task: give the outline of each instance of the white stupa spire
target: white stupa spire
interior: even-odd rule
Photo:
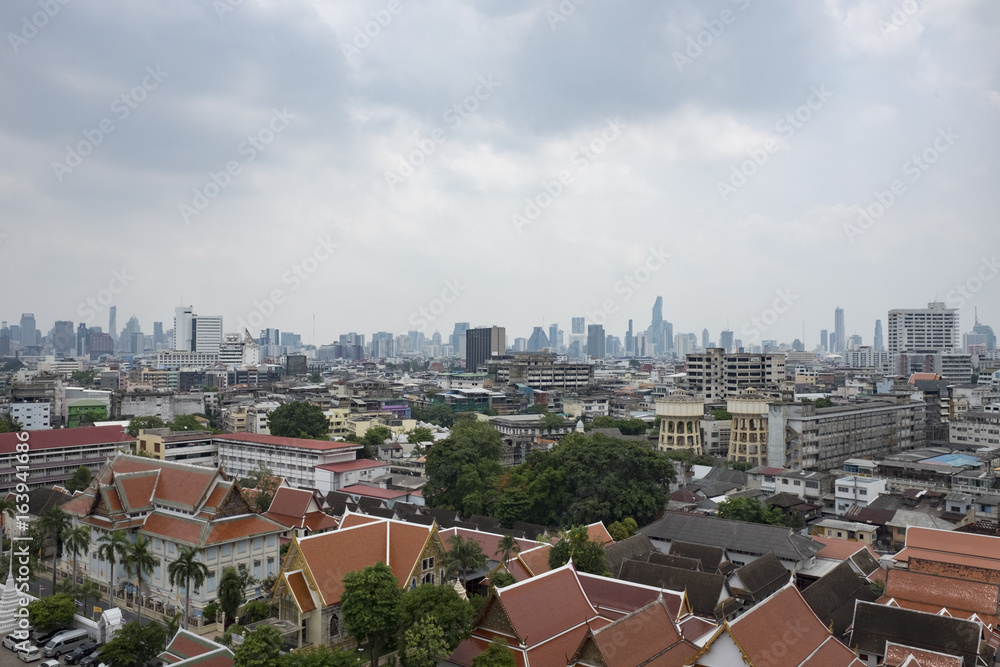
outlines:
[[[18,608],[18,600],[19,596],[13,576],[12,568],[14,552],[12,540],[9,561],[9,565],[8,576],[2,594],[0,594],[0,635],[6,635],[12,632],[17,628],[18,620],[15,614]]]

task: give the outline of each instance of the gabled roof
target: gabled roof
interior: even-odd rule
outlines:
[[[598,617],[598,613],[590,603],[576,575],[574,568],[569,563],[557,569],[518,583],[497,590],[497,598],[520,641],[529,647],[537,645],[562,633],[568,629]]]
[[[739,603],[729,596],[725,575],[703,572],[636,561],[626,561],[621,567],[620,579],[654,587],[686,592],[695,614],[712,618],[723,618],[740,607]]]
[[[588,534],[589,539],[596,541],[605,546],[614,542],[614,540],[602,522],[596,522],[587,526]]]
[[[868,581],[861,577],[851,568],[850,564],[845,561],[806,588],[802,594],[809,606],[825,625],[832,625],[834,634],[841,638],[853,621],[855,600],[874,602],[880,595],[873,590]]]
[[[684,513],[667,512],[660,520],[638,529],[652,538],[671,541],[671,552],[674,540],[703,545],[737,549],[755,555],[774,554],[783,560],[800,561],[808,559],[821,549],[821,545],[808,538],[796,533],[789,528],[707,517]]]
[[[499,543],[505,536],[498,534],[464,528],[457,528],[439,529],[439,535],[446,544],[451,537],[458,535],[465,539],[471,539],[479,543],[488,560],[495,561],[500,560],[497,554]],[[538,546],[536,542],[522,539],[516,539],[519,550],[526,551]]]
[[[1000,537],[918,527],[907,528],[905,547],[893,557],[896,561],[905,562],[912,556],[927,560],[1000,570]]]
[[[700,562],[702,570],[708,572],[716,572],[719,566],[725,559],[725,549],[721,547],[717,547],[700,544],[696,544],[679,540],[672,540],[670,547],[669,555],[677,556],[696,560]]]
[[[232,667],[234,663],[234,654],[226,647],[182,629],[177,632],[163,652],[157,657],[161,661],[172,666],[189,667],[196,665],[202,667]]]
[[[648,555],[647,562],[667,566],[699,571],[702,571],[702,565],[701,561],[693,558],[663,553],[656,551]],[[638,561],[643,559],[634,559]]]
[[[614,620],[639,609],[661,598],[669,610],[673,619],[688,617],[692,612],[685,594],[681,592],[581,572],[577,572],[578,579],[591,604],[602,617]]]
[[[605,545],[605,558],[608,569],[613,575],[617,576],[622,564],[626,560],[645,560],[657,549],[646,534],[637,533],[621,541]]]
[[[534,548],[522,551],[518,554],[518,558],[532,577],[550,571],[548,560],[549,553],[551,549],[551,545],[540,545]]]
[[[765,599],[788,583],[791,577],[790,573],[773,554],[767,554],[737,569],[734,574],[738,579],[748,599],[755,602]]]
[[[890,642],[886,646],[886,653],[883,664],[884,667],[963,667],[963,662],[960,656],[925,650]]]
[[[882,656],[887,642],[899,643],[918,648],[962,656],[966,665],[976,665],[979,653],[981,630],[977,622],[906,609],[895,606],[859,601],[856,606],[848,644],[857,647],[860,652]]]
[[[901,607],[934,613],[944,608],[951,616],[968,619],[975,613],[985,622],[993,626],[997,625],[1000,611],[1000,586],[996,585],[898,569],[888,571],[883,599],[893,598]]]

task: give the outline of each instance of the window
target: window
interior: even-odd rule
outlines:
[[[866,496],[867,494],[867,490],[865,489],[862,489],[858,490],[858,495],[862,496]]]
[[[253,575],[255,579],[260,579],[261,575],[261,562],[259,559],[255,559],[253,563]]]
[[[423,578],[422,583],[427,584],[435,584],[435,573],[431,572],[424,575]]]
[[[169,542],[168,545],[168,553],[173,554],[176,550],[176,546],[174,542]]]
[[[263,539],[260,537],[255,537],[257,538],[253,538],[253,544],[252,548],[256,551],[261,549],[263,543]]]
[[[267,562],[267,575],[270,576],[275,574],[275,557],[268,557]]]
[[[434,560],[436,560],[432,557],[423,559],[422,564],[422,570],[429,570],[434,568]]]
[[[794,486],[799,487],[801,486],[801,481],[799,480],[794,480]]]
[[[332,638],[340,636],[340,624],[339,617],[335,614],[331,616],[329,624],[329,636]]]
[[[837,489],[838,493],[847,494],[849,493],[849,489],[846,487],[837,487]]]
[[[207,593],[213,593],[216,589],[216,575],[215,571],[209,571],[208,575],[206,578]]]
[[[216,557],[216,547],[209,547],[204,552],[204,560],[214,560]]]
[[[232,550],[232,544],[224,544],[221,549],[221,555],[223,558],[227,558],[231,556]]]
[[[267,537],[267,545],[268,547],[272,547],[275,545],[276,537],[273,533]]]
[[[245,553],[247,550],[247,541],[245,540],[241,540],[237,545],[237,553]]]

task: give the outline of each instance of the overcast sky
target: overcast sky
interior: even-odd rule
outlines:
[[[0,6],[0,246],[5,262],[2,318],[16,324],[22,312],[34,312],[44,333],[56,318],[107,326],[107,304],[117,304],[119,329],[135,313],[148,334],[155,319],[171,327],[174,306],[191,304],[199,314],[224,316],[227,331],[239,322],[297,332],[321,345],[344,332],[439,330],[447,337],[456,321],[506,326],[510,339],[556,322],[569,333],[571,316],[586,315],[621,336],[630,317],[644,330],[657,294],[676,333],[731,328],[742,338],[804,339],[811,348],[839,305],[846,310],[846,329],[871,342],[874,321],[892,308],[921,307],[936,299],[961,308],[962,330],[970,330],[976,305],[982,321],[1000,329],[1000,186],[1000,4],[992,0],[765,2],[754,0],[691,2],[346,1],[84,2],[5,0]]]

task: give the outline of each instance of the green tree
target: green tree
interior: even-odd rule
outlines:
[[[52,587],[52,593],[55,594],[57,581],[57,576],[56,569],[62,546],[62,535],[67,528],[71,525],[71,519],[62,509],[57,506],[53,506],[42,515],[39,520],[42,529],[46,535],[52,538],[53,544]]]
[[[88,388],[92,386],[97,375],[97,371],[93,369],[89,370],[84,370],[74,371],[71,375],[71,381],[83,388]]]
[[[247,477],[240,481],[240,487],[247,489],[257,489],[251,503],[256,512],[263,513],[268,510],[279,485],[280,480],[269,467],[262,462],[258,462],[257,466],[248,473]]]
[[[159,416],[138,416],[131,419],[126,431],[131,437],[137,437],[140,430],[144,430],[158,428],[163,428],[167,425]]]
[[[404,631],[402,646],[400,653],[404,667],[435,667],[451,654],[442,629],[433,619],[424,616]]]
[[[335,649],[325,645],[317,645],[311,647],[290,652],[281,656],[278,667],[358,667],[362,664],[356,651],[350,651]]]
[[[213,600],[213,601],[205,605],[202,611],[207,623],[213,623],[217,621],[218,614],[220,607],[218,600]]]
[[[520,547],[517,540],[513,536],[505,535],[499,540],[495,554],[501,563],[505,563],[511,558],[520,552]]]
[[[488,648],[479,655],[474,658],[472,662],[472,667],[516,667],[517,664],[514,653],[503,639],[497,637],[492,640]]]
[[[95,601],[99,601],[100,591],[100,585],[96,582],[88,578],[83,581],[76,589],[76,595],[82,599],[83,607],[83,615],[87,616],[91,616],[89,603],[92,597]]]
[[[174,420],[168,424],[169,428],[174,431],[194,431],[203,430],[203,426],[198,420],[196,416],[191,414],[177,416]]]
[[[713,411],[713,417],[717,420],[724,421],[732,419],[732,415],[725,409],[718,409]]]
[[[725,499],[718,504],[717,513],[717,518],[772,525],[783,525],[784,520],[781,509],[765,505],[756,499],[748,497],[734,497]]]
[[[834,402],[830,399],[826,397],[819,397],[815,402],[815,408],[825,408],[834,407]]]
[[[0,417],[0,433],[15,432],[23,430],[21,423],[15,419],[10,418]]]
[[[329,421],[322,408],[314,404],[303,402],[289,402],[282,405],[269,413],[268,422],[271,435],[283,437],[292,437],[323,440],[329,440]]]
[[[535,403],[527,407],[526,414],[544,414],[548,413],[547,407],[540,403]]]
[[[554,569],[565,565],[571,558],[575,568],[580,571],[598,575],[610,575],[607,570],[604,547],[599,541],[589,538],[587,526],[575,526],[549,552],[548,560],[549,566]]]
[[[430,429],[422,427],[418,427],[409,432],[407,436],[407,441],[409,444],[432,443],[433,441],[433,433]]]
[[[99,559],[109,563],[109,608],[114,607],[114,600],[113,600],[115,580],[114,575],[115,566],[126,552],[129,542],[126,534],[124,530],[119,529],[112,532],[105,532],[98,539],[98,543],[97,554]]]
[[[315,384],[322,382],[322,376],[318,373],[314,372],[309,374],[307,378],[308,382]]]
[[[168,581],[174,586],[179,588],[183,585],[185,592],[184,629],[189,629],[191,583],[197,589],[203,585],[209,573],[207,566],[199,560],[201,548],[186,546],[181,546],[178,550],[175,560],[169,564],[167,569]]]
[[[65,488],[71,493],[78,491],[82,491],[88,487],[92,480],[92,474],[89,468],[84,465],[80,465],[74,472],[73,476],[66,482]]]
[[[224,621],[235,619],[239,609],[245,601],[245,589],[241,576],[235,567],[226,567],[220,579],[218,594],[219,606],[224,616]]]
[[[454,509],[466,514],[486,512],[491,514],[500,490],[500,483],[505,471],[500,464],[500,457],[503,451],[503,442],[501,436],[490,424],[472,419],[462,419],[456,423],[450,436],[435,443],[427,455],[426,469],[428,477],[423,492],[429,506],[447,509]],[[479,512],[468,511],[466,495],[469,501],[479,505]]]
[[[445,403],[436,403],[428,407],[414,406],[411,410],[412,417],[416,420],[450,428],[454,423],[454,414],[451,408]]]
[[[253,600],[248,602],[239,609],[239,622],[243,625],[249,625],[260,621],[270,617],[276,613],[276,608],[263,600]]]
[[[448,550],[446,558],[449,568],[453,571],[461,573],[466,591],[468,588],[468,575],[470,571],[474,571],[485,567],[488,561],[487,557],[479,543],[471,537],[465,538],[456,533],[448,538],[447,543]]]
[[[542,419],[540,423],[540,430],[552,432],[551,431],[558,428],[564,427],[566,421],[564,417],[548,412],[542,414]]]
[[[116,667],[142,667],[162,652],[165,647],[167,638],[164,627],[158,623],[152,622],[144,625],[137,621],[128,623],[121,627],[111,640],[106,643],[101,652],[101,662]]]
[[[624,540],[633,535],[639,527],[633,518],[629,517],[621,522],[615,521],[607,527],[609,533],[616,542]]]
[[[363,445],[365,449],[364,454],[366,458],[374,458],[377,454],[380,447],[384,445],[386,440],[392,437],[392,431],[388,428],[384,426],[375,426],[368,429],[365,434],[361,439],[359,444]]]
[[[139,534],[134,541],[127,545],[122,559],[123,565],[130,576],[135,576],[137,583],[136,595],[137,609],[137,621],[141,623],[142,613],[142,587],[144,575],[152,572],[158,561],[152,554],[150,541],[143,535]]]
[[[497,570],[491,577],[490,581],[493,586],[497,588],[502,588],[510,585],[516,583],[516,579],[509,572],[502,570]]]
[[[391,569],[385,563],[380,562],[362,570],[349,573],[343,578],[344,590],[341,596],[341,604],[344,626],[359,644],[367,643],[370,650],[372,667],[378,665],[379,652],[382,647],[391,643],[397,631],[402,592]]]
[[[280,660],[280,654],[284,644],[281,633],[275,627],[263,626],[244,636],[243,642],[239,644],[234,652],[234,667],[278,667]]]
[[[441,632],[439,636],[443,641],[446,648],[445,658],[463,641],[470,636],[473,627],[474,611],[472,604],[460,596],[454,587],[444,584],[436,584],[426,583],[404,592],[399,607],[400,627],[404,629],[413,627],[423,620],[431,620]]]
[[[74,527],[69,527],[64,530],[62,534],[63,543],[68,550],[72,555],[73,586],[76,587],[77,577],[77,561],[79,554],[88,552],[91,542],[92,533],[90,527],[83,525],[78,525]]]
[[[39,598],[28,604],[29,622],[37,628],[49,630],[61,627],[68,627],[72,625],[76,607],[73,596],[65,593],[58,593],[45,598]]]

